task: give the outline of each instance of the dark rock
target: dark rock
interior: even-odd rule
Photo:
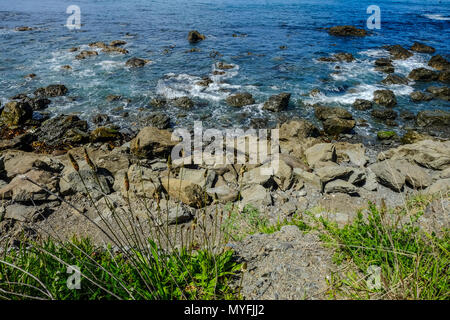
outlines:
[[[372,109],[373,105],[373,104],[371,101],[363,99],[356,99],[352,106],[354,109],[358,110],[363,111],[367,110]]]
[[[152,99],[151,100],[149,104],[154,107],[163,107],[167,105],[167,100],[165,98],[161,97],[157,97]]]
[[[337,53],[332,56],[337,59],[339,61],[351,62],[355,60],[355,59],[351,53],[347,53],[341,52],[342,53]]]
[[[390,59],[386,58],[380,58],[375,61],[375,70],[380,71],[386,73],[393,73],[395,70],[394,65],[393,67],[392,62]]]
[[[15,30],[18,31],[22,32],[27,31],[32,31],[33,29],[32,27],[24,26],[19,26],[21,27],[16,27]]]
[[[268,123],[268,119],[262,118],[254,118],[250,120],[250,127],[254,129],[263,129],[267,128]]]
[[[416,52],[423,53],[427,53],[432,54],[435,52],[435,48],[432,47],[418,42],[415,42],[411,48],[411,50]]]
[[[79,54],[75,57],[77,60],[81,60],[94,56],[98,56],[98,53],[95,51],[81,51],[80,54]]]
[[[394,110],[390,109],[374,109],[371,113],[372,117],[373,117],[380,120],[394,120],[397,118],[397,114]]]
[[[201,86],[208,87],[212,82],[213,84],[213,79],[212,81],[209,77],[204,77],[202,80],[197,82],[196,84]]]
[[[2,111],[1,116],[1,120],[4,124],[8,125],[13,126],[21,125],[32,118],[32,113],[33,111],[31,107],[28,102],[20,101],[12,101],[7,103],[6,103]]]
[[[397,60],[403,60],[407,59],[412,56],[414,55],[408,50],[399,45],[392,45],[394,46],[389,46],[385,48],[390,52],[392,59]]]
[[[194,107],[194,103],[189,97],[185,96],[177,98],[175,98],[170,101],[177,107],[185,109],[190,109]]]
[[[120,132],[116,129],[108,127],[98,127],[90,133],[90,140],[93,142],[102,142],[113,141],[117,140],[121,138],[121,136]]]
[[[198,32],[199,31],[193,30],[189,32],[187,40],[192,43],[196,43],[200,41],[205,40],[206,37]]]
[[[218,62],[216,65],[217,68],[223,70],[231,69],[235,67],[234,66],[230,64],[227,64],[223,62]]]
[[[450,69],[442,71],[439,74],[438,80],[441,82],[446,83],[450,83]]]
[[[89,137],[87,132],[88,128],[87,122],[78,118],[78,116],[72,115],[60,115],[43,122],[40,128],[37,129],[35,133],[37,140],[45,143],[50,146],[55,146],[67,144],[79,144],[87,141]]]
[[[408,76],[411,79],[417,81],[422,81],[426,82],[430,81],[434,81],[438,79],[439,75],[438,73],[432,70],[424,68],[418,68],[411,71]]]
[[[269,98],[264,104],[263,109],[275,112],[279,112],[279,111],[287,109],[291,95],[290,93],[286,93],[284,92],[277,95],[274,95]]]
[[[114,46],[114,47],[123,45],[127,44],[127,42],[122,40],[115,40],[110,42],[110,46]]]
[[[450,101],[450,88],[448,87],[439,87],[431,86],[433,87],[428,87],[427,90],[429,92],[436,97],[443,100]]]
[[[343,108],[339,107],[329,107],[316,104],[315,106],[314,104],[315,115],[319,120],[323,121],[330,118],[337,117],[343,119],[349,119],[349,120],[353,119],[352,114]]]
[[[234,107],[242,107],[248,105],[254,104],[255,102],[254,98],[253,97],[250,93],[246,92],[241,92],[243,93],[238,93],[228,96],[226,100],[227,104]]]
[[[338,107],[329,107],[318,105],[314,106],[315,111],[315,115],[320,121],[321,119],[325,132],[329,135],[337,135],[343,133],[350,133],[355,126],[356,122],[353,118],[350,112],[342,108]]]
[[[329,30],[329,34],[335,36],[357,36],[362,37],[367,35],[367,34],[366,30],[357,28],[353,26],[346,25],[344,26],[339,26],[331,27]]]
[[[429,60],[428,65],[429,66],[437,70],[443,70],[450,69],[450,62],[440,55],[435,55]]]
[[[431,94],[418,91],[417,91],[410,93],[410,97],[413,102],[429,101],[433,99],[433,95]]]
[[[438,126],[447,127],[445,126],[450,126],[450,112],[445,111],[441,110],[426,110],[418,113],[416,121],[417,125],[423,127]]]
[[[118,101],[122,99],[122,96],[118,95],[115,95],[111,94],[113,95],[109,95],[106,97],[106,101],[109,102],[111,102]]]
[[[415,120],[416,118],[416,116],[412,112],[405,110],[400,113],[400,117],[405,120]]]
[[[150,61],[146,59],[136,58],[138,57],[134,57],[128,60],[127,60],[125,65],[129,67],[135,68],[138,67],[142,67],[146,65],[146,64],[150,62]]]
[[[104,42],[100,42],[100,41],[98,42],[94,42],[89,44],[90,47],[98,48],[102,48],[102,49],[107,47],[107,46]]]
[[[147,117],[142,120],[145,126],[150,126],[155,127],[159,129],[166,129],[170,127],[170,117],[160,112],[156,112]]]
[[[393,92],[390,90],[376,90],[374,93],[374,97],[373,101],[378,104],[382,106],[389,107],[393,107],[397,105],[397,101],[395,96]]]
[[[389,74],[385,79],[380,82],[386,85],[388,85],[401,84],[406,85],[409,83],[408,79],[400,75],[396,74]]]
[[[97,114],[92,117],[92,122],[96,124],[104,124],[109,122],[110,120],[109,116],[106,114]]]
[[[44,88],[40,88],[36,90],[35,90],[34,94],[39,97],[51,97],[64,96],[68,91],[67,87],[63,85],[59,84],[53,84],[55,85],[50,85]]]

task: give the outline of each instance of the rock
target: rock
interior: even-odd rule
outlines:
[[[113,191],[112,187],[114,183],[114,178],[109,171],[103,168],[98,168],[95,172],[86,164],[83,163],[80,167],[80,169],[77,173],[71,166],[67,166],[64,170],[61,178],[59,182],[60,193],[65,196],[77,193],[80,193],[84,195],[90,195],[95,201],[98,200],[106,194],[107,195]]]
[[[128,54],[129,52],[129,51],[123,48],[115,46],[108,46],[102,49],[102,51],[106,53],[111,53]]]
[[[195,169],[181,168],[179,174],[178,178],[184,181],[187,181],[199,185],[202,189],[211,188],[213,184],[216,179],[216,174],[214,170],[199,169]]]
[[[233,189],[226,185],[220,185],[222,186],[217,186],[213,188],[208,188],[206,191],[209,196],[214,199],[217,199],[219,202],[224,203],[233,202],[237,200],[239,195],[238,191]]]
[[[212,83],[214,82],[213,80],[208,77],[204,77],[203,79],[202,77],[202,80],[197,82],[196,84],[200,86],[207,87]]]
[[[369,191],[376,191],[378,187],[377,177],[373,171],[369,168],[367,168],[366,171],[366,176],[365,183],[363,186],[363,188]]]
[[[346,142],[339,142],[334,144],[336,152],[336,161],[339,163],[348,162],[359,167],[364,167],[368,161],[368,157],[365,154],[365,147],[361,144],[353,144]]]
[[[389,52],[393,60],[404,60],[414,55],[411,52],[399,45],[392,45],[394,46],[389,46],[385,48],[389,51]]]
[[[245,185],[249,185],[256,184],[264,186],[266,188],[268,188],[272,186],[274,182],[273,177],[271,174],[266,174],[261,170],[265,168],[266,167],[257,167],[246,172],[245,171],[241,180],[241,184],[245,186]]]
[[[432,47],[418,42],[416,42],[412,45],[411,50],[413,51],[421,53],[427,53],[431,54],[435,53],[435,48]]]
[[[194,107],[194,103],[189,97],[185,96],[181,97],[180,97],[172,99],[171,102],[177,107],[185,109],[190,109]]]
[[[138,58],[136,57],[134,57],[126,61],[125,65],[132,68],[142,67],[146,65],[146,64],[150,62],[150,60]]]
[[[4,124],[8,125],[13,126],[21,125],[32,118],[32,113],[33,111],[29,103],[21,101],[12,101],[5,104],[2,111],[1,116],[1,120]]]
[[[448,87],[440,87],[430,86],[432,87],[428,87],[427,90],[429,92],[434,96],[438,98],[443,100],[450,101],[450,88]]]
[[[351,53],[347,53],[341,52],[333,55],[333,56],[337,61],[341,61],[350,62],[354,61],[355,59]]]
[[[319,135],[319,131],[313,124],[306,120],[302,119],[294,119],[287,122],[283,123],[280,128],[279,135],[280,139],[286,139],[284,140],[295,138],[302,139],[310,137],[316,137]]]
[[[165,98],[161,97],[155,97],[157,98],[153,98],[150,102],[150,105],[156,107],[162,107],[166,106],[167,102],[167,100]]]
[[[82,143],[88,140],[89,136],[87,132],[88,127],[87,122],[78,118],[78,116],[72,115],[60,115],[43,122],[40,128],[36,129],[35,135],[38,141],[44,142],[50,146],[55,146],[67,144],[77,144]]]
[[[59,84],[53,84],[55,85],[50,85],[44,88],[40,88],[36,90],[35,90],[34,94],[37,96],[46,97],[53,97],[64,96],[68,91],[67,87],[63,85]]]
[[[158,206],[156,202],[153,202],[151,209],[153,214],[157,216],[155,221],[158,225],[162,226],[185,223],[193,219],[195,212],[190,208],[182,204],[172,200],[168,200],[162,199]],[[144,211],[139,214],[142,218],[147,219],[149,218],[149,213]]]
[[[293,169],[292,168],[288,163],[283,160],[286,158],[280,158],[277,169],[276,170],[273,178],[279,189],[283,191],[289,190],[293,185],[294,183]]]
[[[37,111],[45,109],[51,102],[52,101],[46,98],[36,97],[34,98],[28,98],[24,99],[24,102],[28,102],[31,107],[33,111]]]
[[[397,100],[394,93],[390,90],[377,90],[374,92],[374,96],[373,101],[379,105],[387,107],[393,107],[397,105]]]
[[[33,142],[34,138],[32,134],[29,132],[25,132],[27,133],[17,135],[10,139],[1,139],[0,142],[0,151],[11,149],[23,150],[29,148],[29,145]]]
[[[366,172],[362,169],[355,169],[357,168],[353,169],[353,173],[349,176],[348,181],[350,183],[354,185],[360,186],[364,184],[366,181]]]
[[[191,31],[190,31],[187,38],[189,42],[194,43],[201,42],[199,41],[205,40],[206,37],[198,32],[199,31],[193,30]]]
[[[264,103],[263,109],[275,112],[278,112],[287,109],[291,95],[290,93],[286,93],[284,92],[277,95],[274,95],[269,98],[269,100]]]
[[[336,149],[334,145],[330,143],[320,143],[308,148],[305,152],[305,156],[309,166],[313,168],[322,162],[332,162],[336,161]]]
[[[46,191],[46,189],[54,193],[57,192],[58,179],[50,172],[42,170],[32,169],[23,175],[39,185],[44,186],[45,189],[42,188],[29,181],[25,180],[22,175],[18,175],[13,178],[9,184],[0,189],[0,198],[5,199],[10,199],[16,202],[26,202],[37,201],[54,200],[57,198]]]
[[[294,168],[293,170],[293,174],[301,181],[303,181],[309,184],[318,189],[321,189],[322,185],[321,184],[320,178],[315,174],[307,171],[301,168]]]
[[[369,166],[370,170],[376,175],[378,182],[390,188],[395,191],[399,192],[402,191],[403,187],[405,183],[405,175],[400,172],[397,168],[394,161],[386,160],[387,161],[378,162]]]
[[[450,69],[442,71],[439,74],[438,80],[441,82],[446,83],[450,83]]]
[[[209,198],[207,194],[203,191],[202,187],[194,183],[184,180],[172,178],[167,178],[165,177],[161,179],[162,186],[167,193],[171,198],[179,200],[190,207],[199,208],[203,207],[208,204]]]
[[[429,187],[426,189],[426,193],[431,194],[437,194],[444,197],[448,194],[448,192],[450,189],[450,179],[443,179],[437,181]]]
[[[33,29],[32,27],[24,26],[19,26],[21,27],[16,27],[15,30],[16,31],[22,32],[27,31],[32,31]]]
[[[98,53],[95,51],[81,51],[75,58],[78,60],[83,60],[90,57],[94,56],[98,56]]]
[[[385,121],[388,120],[395,120],[397,117],[397,112],[391,109],[374,109],[371,113],[372,117],[376,118],[377,119]]]
[[[326,133],[330,135],[337,135],[343,133],[348,133],[352,131],[356,124],[350,112],[349,112],[343,108],[337,107],[328,107],[319,105],[315,105],[315,115],[318,119],[322,121],[323,126]]]
[[[248,105],[254,104],[256,102],[251,94],[247,92],[242,92],[244,93],[238,93],[228,96],[226,100],[227,104],[234,107],[242,107]]]
[[[416,121],[417,125],[422,127],[439,126],[450,126],[450,112],[449,112],[442,110],[426,110],[418,113]]]
[[[362,37],[367,35],[367,33],[364,29],[360,29],[353,26],[346,25],[344,26],[339,26],[331,27],[329,30],[329,34],[335,36],[357,36]]]
[[[416,81],[424,81],[422,82],[436,81],[438,78],[439,74],[436,72],[432,70],[424,68],[416,68],[418,69],[414,69],[409,73],[408,78],[409,78]]]
[[[397,138],[397,134],[393,131],[378,131],[377,136],[378,139],[381,140],[387,140]]]
[[[428,65],[429,66],[437,70],[446,70],[450,68],[450,62],[440,55],[435,55],[429,60]]]
[[[223,70],[233,69],[234,67],[233,65],[224,63],[225,62],[218,62],[216,65],[217,68]]]
[[[395,163],[396,168],[405,176],[405,180],[408,185],[415,189],[424,189],[432,184],[432,179],[430,175],[426,171],[420,167],[405,160],[397,160]]]
[[[367,110],[372,109],[373,104],[371,101],[363,99],[356,99],[354,103],[352,105],[353,108],[357,110],[363,111]]]
[[[127,43],[126,41],[120,40],[113,40],[115,41],[111,41],[109,45],[112,46],[117,46],[126,45]]]
[[[121,138],[121,136],[120,132],[116,129],[108,127],[98,127],[90,133],[90,140],[93,142],[102,142],[113,141],[117,140]]]
[[[159,129],[166,129],[170,127],[170,117],[160,112],[156,112],[148,116],[142,120],[142,121],[145,126],[151,126],[155,127]]]
[[[48,217],[53,211],[48,205],[34,206],[30,206],[19,204],[11,204],[6,207],[6,211],[3,219],[8,219],[23,222],[36,222],[42,220]]]
[[[171,139],[172,135],[169,131],[163,130],[153,127],[144,127],[135,138],[131,141],[130,148],[132,153],[139,157],[148,157],[146,158],[162,157],[166,158],[170,153],[172,149],[178,142]]]
[[[268,206],[272,205],[272,198],[269,191],[259,184],[255,184],[257,185],[252,185],[246,188],[241,191],[241,201],[239,207],[241,210],[247,206],[247,205],[251,205],[257,208],[265,208]]]
[[[5,174],[7,179],[11,179],[19,175],[25,174],[33,169],[46,171],[54,173],[59,173],[64,167],[62,163],[49,157],[45,155],[28,152],[13,150],[8,150],[2,154],[0,162],[1,167],[5,170]]]
[[[393,67],[392,62],[390,59],[386,58],[380,58],[375,61],[375,69],[376,71],[380,71],[386,73],[393,73],[395,70],[394,65]]]
[[[430,136],[425,134],[418,133],[417,131],[411,130],[407,130],[407,131],[403,136],[400,141],[404,144],[411,144],[415,143],[419,141],[426,140],[432,140],[434,139]]]
[[[385,79],[380,82],[386,85],[394,85],[399,84],[406,85],[409,83],[408,79],[400,75],[396,74],[389,74]]]
[[[120,175],[116,178],[115,185],[115,190],[120,190],[123,196],[125,197],[129,196],[131,198],[137,197],[142,198],[153,198],[155,194],[161,191],[161,184],[159,180],[159,173],[149,168],[141,166],[137,164],[133,164],[128,168],[127,172],[129,183],[129,189],[128,194],[125,187],[124,180],[124,174]]]
[[[338,179],[330,182],[326,184],[324,189],[325,193],[340,193],[353,194],[357,194],[357,188],[352,184],[346,181]]]
[[[450,166],[450,141],[440,142],[442,141],[424,140],[413,144],[403,145],[396,148],[390,149],[383,152],[378,155],[378,160],[381,161],[388,159],[396,160],[403,159],[412,163],[416,163],[424,167],[436,170],[444,170]]]
[[[331,181],[338,179],[347,180],[354,171],[353,169],[354,168],[335,165],[329,165],[331,166],[327,166],[321,167],[315,170],[315,172],[320,179],[322,184],[323,185],[324,185]]]
[[[111,94],[107,96],[106,99],[107,102],[111,102],[120,101],[122,98],[122,96],[113,94]]]
[[[90,47],[97,48],[106,48],[107,46],[104,42],[100,42],[100,41],[98,42],[94,42],[89,44]]]
[[[106,114],[95,114],[91,119],[92,122],[96,124],[104,124],[109,122],[110,120],[109,116]]]
[[[413,102],[430,101],[433,99],[433,95],[426,93],[418,91],[415,91],[410,94],[410,97]]]

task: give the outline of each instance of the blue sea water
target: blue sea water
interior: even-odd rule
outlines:
[[[387,75],[374,71],[373,60],[389,55],[381,46],[399,44],[409,48],[415,40],[435,47],[437,53],[449,59],[450,39],[450,0],[407,1],[367,0],[300,0],[296,1],[188,0],[0,0],[0,100],[3,104],[13,95],[24,92],[32,93],[36,88],[56,83],[63,83],[70,89],[67,97],[54,98],[47,111],[53,114],[76,113],[87,120],[96,113],[107,113],[121,126],[132,126],[147,113],[158,110],[170,114],[174,126],[192,126],[194,120],[204,120],[204,127],[247,126],[252,118],[269,118],[273,123],[280,114],[285,117],[300,116],[314,120],[313,110],[308,104],[317,103],[340,106],[350,109],[356,118],[369,120],[369,126],[355,129],[362,134],[371,135],[383,125],[371,121],[369,112],[351,110],[351,104],[356,98],[372,99],[373,91],[383,88],[391,89],[396,93],[399,105],[395,109],[416,112],[426,109],[449,109],[449,103],[441,100],[415,104],[411,102],[408,95],[415,90],[423,90],[431,83],[385,86],[379,83]],[[367,8],[371,5],[378,5],[381,10],[381,30],[372,30],[370,36],[362,38],[341,38],[330,36],[324,28],[336,25],[348,24],[366,28]],[[74,58],[79,53],[67,51],[71,46],[87,50],[90,42],[101,41],[107,42],[118,39],[125,40],[129,55],[108,54],[99,51],[99,56],[79,61]],[[148,106],[150,99],[159,95],[170,98],[188,95],[197,102],[193,110],[187,111],[173,107],[160,110]],[[292,93],[289,110],[276,115],[262,110],[262,104],[270,95],[284,91]],[[409,59],[395,61],[396,72],[406,76],[413,68],[426,67],[431,54],[416,54]],[[253,94],[258,103],[241,109],[227,106],[225,100],[229,93],[247,91]],[[66,10],[69,5],[78,5],[81,10],[81,30],[71,30],[65,27],[68,16]],[[357,60],[350,63],[323,63],[315,59],[338,52],[351,52]],[[131,69],[125,67],[125,61],[131,57],[147,58],[153,61],[143,68]],[[194,45],[187,43],[187,33],[193,28],[206,35],[206,40]],[[222,76],[212,76],[217,61],[227,62],[235,67]],[[194,84],[207,75],[215,81],[207,89]],[[120,95],[130,100],[110,103],[104,98],[111,94]],[[34,31],[18,32],[13,29],[19,26],[35,27]],[[317,87],[323,92],[315,97],[309,97],[308,92]],[[30,80],[23,77],[33,72],[38,76]],[[72,71],[62,71],[62,65],[71,65]],[[220,57],[210,57],[215,50],[221,53]],[[120,116],[125,111],[131,115],[127,118]],[[194,46],[199,52],[188,52]]]

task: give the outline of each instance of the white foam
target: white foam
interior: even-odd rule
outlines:
[[[439,14],[425,14],[424,17],[425,17],[432,20],[445,21],[450,21],[450,17],[445,17]]]
[[[433,70],[427,64],[427,60],[426,55],[420,54],[414,54],[414,55],[407,59],[403,60],[393,60],[393,64],[395,68],[395,72],[406,76],[407,75],[414,69],[419,68],[424,68]]]
[[[389,56],[389,53],[386,51],[388,50],[380,49],[367,49],[369,50],[365,50],[358,53],[361,55],[365,55],[366,56],[379,58],[381,57],[385,57]]]

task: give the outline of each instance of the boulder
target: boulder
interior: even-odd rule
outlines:
[[[346,181],[340,179],[329,182],[325,185],[324,190],[325,193],[340,193],[353,194],[357,194],[357,188],[352,184]]]
[[[162,157],[166,158],[170,153],[172,149],[178,142],[171,139],[172,135],[169,131],[163,130],[153,127],[144,127],[135,138],[131,141],[130,146],[131,152],[137,156],[146,158]]]
[[[429,66],[437,70],[443,70],[450,69],[450,62],[440,55],[435,55],[429,60],[428,65]]]
[[[417,118],[416,121],[417,125],[422,127],[439,126],[446,126],[446,127],[450,126],[450,112],[449,112],[442,110],[424,110],[426,111],[421,111],[417,114]]]
[[[390,90],[377,90],[374,92],[374,96],[373,101],[379,105],[387,107],[393,107],[397,105],[397,100],[394,93]]]
[[[356,124],[356,122],[353,118],[350,112],[349,112],[343,108],[337,107],[328,107],[319,105],[315,105],[315,114],[318,119],[322,121],[323,126],[326,133],[330,135],[338,135],[342,133],[348,133],[352,131]]]
[[[405,175],[398,170],[395,164],[397,162],[389,160],[385,160],[387,161],[378,162],[369,166],[370,170],[375,174],[379,183],[384,185],[390,188],[395,191],[400,192],[405,184]]]
[[[308,165],[313,168],[323,162],[332,162],[336,161],[336,149],[334,144],[328,143],[319,143],[305,150],[305,155]]]
[[[375,61],[375,69],[376,71],[380,71],[386,73],[393,73],[395,70],[391,60],[387,58],[380,58]]]
[[[190,43],[195,43],[199,42],[203,40],[205,40],[206,37],[198,32],[197,30],[193,30],[188,33],[188,37],[187,38]]]
[[[63,85],[59,84],[53,84],[55,85],[50,85],[46,87],[35,90],[34,93],[36,96],[43,97],[52,97],[65,96],[68,91],[67,87]]]
[[[424,44],[422,43],[416,42],[412,45],[411,50],[413,51],[421,53],[426,53],[431,54],[435,53],[436,49],[432,47]]]
[[[433,99],[433,95],[428,93],[426,93],[419,91],[415,91],[410,94],[410,97],[413,102],[431,101]]]
[[[352,114],[343,108],[339,107],[330,107],[319,105],[314,105],[315,116],[320,120],[322,121],[326,120],[330,118],[337,117],[343,119],[349,119],[349,120],[353,119]]]
[[[302,139],[310,137],[317,137],[319,134],[319,130],[310,122],[304,119],[294,119],[287,122],[283,123],[280,128],[279,134],[279,138],[284,140],[293,139]]]
[[[415,189],[422,189],[426,188],[432,184],[432,179],[430,175],[422,168],[415,164],[413,164],[405,160],[396,160],[395,165],[400,172],[405,175],[405,180],[407,184],[411,187]]]
[[[439,74],[438,80],[441,82],[446,83],[450,83],[450,69],[446,69],[448,70],[441,71]]]
[[[375,119],[384,120],[382,121],[391,120],[395,120],[397,117],[397,112],[391,109],[381,109],[377,108],[379,109],[374,109],[371,113],[372,117],[374,117]]]
[[[127,172],[129,184],[129,189],[128,193],[124,182],[124,174],[119,174],[116,178],[115,185],[114,183],[115,189],[120,190],[123,196],[133,198],[137,197],[142,198],[142,197],[152,199],[157,192],[158,194],[161,190],[161,184],[159,180],[159,173],[149,168],[137,164],[133,164],[128,168]]]
[[[81,51],[75,58],[78,60],[83,60],[90,57],[97,56],[98,56],[98,53],[95,51]]]
[[[252,169],[244,173],[241,180],[241,184],[245,186],[248,185],[256,184],[264,186],[266,188],[272,187],[274,183],[273,176],[270,174],[266,174],[261,170],[265,168],[266,167],[259,167]]]
[[[348,162],[356,166],[360,167],[364,167],[368,162],[368,158],[365,154],[365,148],[362,143],[354,144],[346,142],[338,142],[334,144],[336,152],[336,161],[339,163]]]
[[[350,167],[347,167],[335,165],[331,165],[327,166],[321,167],[315,170],[315,172],[320,179],[321,183],[324,185],[331,181],[338,179],[347,180],[354,171],[354,169]]]
[[[150,60],[138,58],[137,57],[133,57],[126,61],[125,65],[132,68],[136,68],[145,66],[146,64],[150,62]]]
[[[337,61],[341,61],[350,62],[354,61],[355,59],[351,53],[340,52],[333,55],[333,56]]]
[[[264,103],[263,108],[263,109],[274,112],[278,112],[287,109],[291,95],[290,93],[286,93],[284,92],[277,95],[274,95],[269,98],[269,100]]]
[[[337,26],[331,27],[328,31],[330,35],[337,36],[355,36],[362,37],[367,35],[367,34],[366,30],[357,28],[355,26],[345,25],[343,26]]]
[[[377,138],[380,140],[387,140],[397,138],[397,136],[396,132],[392,131],[378,131],[377,134]]]
[[[193,219],[195,213],[193,209],[183,204],[169,199],[170,200],[160,199],[159,205],[155,202],[152,203],[151,210],[150,214],[146,209],[136,213],[138,216],[144,219],[151,217],[155,219],[155,223],[161,226],[164,226],[185,223]]]
[[[390,46],[386,47],[390,54],[392,59],[395,60],[404,60],[409,58],[414,55],[408,50],[399,45],[392,45],[394,46]]]
[[[443,100],[450,101],[450,88],[448,87],[440,87],[432,86],[427,88],[427,91],[431,93],[433,96]]]
[[[120,40],[113,40],[115,41],[111,41],[109,45],[112,46],[116,47],[117,46],[126,45],[127,43],[126,41]]]
[[[185,96],[181,97],[180,97],[172,99],[171,102],[174,106],[185,109],[190,109],[194,107],[194,102],[189,97]]]
[[[400,141],[404,144],[411,144],[415,143],[419,141],[426,140],[433,140],[434,138],[428,135],[419,133],[419,132],[412,130],[407,130],[407,131],[403,136]]]
[[[426,189],[426,193],[431,194],[436,194],[442,197],[446,197],[447,196],[450,189],[450,179],[443,179],[437,181],[429,187]]]
[[[121,134],[120,133],[117,129],[108,127],[98,127],[90,133],[90,140],[93,142],[102,142],[113,141],[117,140],[121,138]]]
[[[178,200],[191,207],[198,208],[203,207],[209,203],[209,197],[206,192],[203,191],[202,187],[194,183],[184,180],[173,178],[164,177],[160,180],[164,189],[171,198]]]
[[[159,129],[166,129],[170,127],[170,117],[163,113],[159,112],[155,112],[141,120],[140,122],[141,122],[146,126],[151,126],[155,127]]]
[[[21,125],[32,118],[32,113],[33,111],[29,103],[21,101],[12,101],[5,104],[2,111],[1,116],[1,120],[4,124],[8,125],[13,126]]]
[[[395,74],[389,74],[385,79],[380,82],[386,85],[398,85],[398,84],[402,85],[406,85],[409,83],[408,79],[401,75]]]
[[[197,169],[181,168],[179,172],[178,178],[182,180],[197,184],[204,189],[211,188],[216,178],[216,174],[214,170],[201,169]]]
[[[269,191],[259,184],[255,185],[252,185],[246,188],[241,191],[241,201],[238,208],[242,209],[251,204],[252,206],[263,210],[267,208],[268,206],[272,205],[272,198]]]
[[[438,73],[432,70],[421,67],[421,68],[414,69],[409,73],[408,78],[413,79],[411,80],[426,82],[435,81],[438,79],[439,75]]]
[[[373,104],[371,101],[363,99],[356,99],[354,103],[352,105],[353,108],[357,110],[363,111],[367,110],[372,109],[373,105]]]
[[[79,117],[75,115],[60,115],[43,122],[41,126],[36,130],[35,135],[38,141],[40,141],[50,146],[57,146],[67,144],[79,144],[89,140],[89,134],[87,133],[88,125],[86,121],[79,119]]]
[[[390,149],[383,152],[378,155],[378,160],[381,161],[389,159],[396,160],[402,159],[407,160],[412,163],[416,163],[424,167],[436,170],[444,170],[450,166],[450,141],[444,141],[425,140],[412,144],[403,145],[396,148]]]
[[[242,107],[248,105],[254,104],[256,102],[251,94],[247,92],[242,92],[244,93],[238,93],[228,96],[226,100],[227,104],[234,107]]]
[[[234,202],[238,199],[239,193],[238,191],[226,185],[222,185],[220,186],[216,186],[213,188],[208,188],[206,191],[208,195],[212,198],[217,200],[222,203]]]

